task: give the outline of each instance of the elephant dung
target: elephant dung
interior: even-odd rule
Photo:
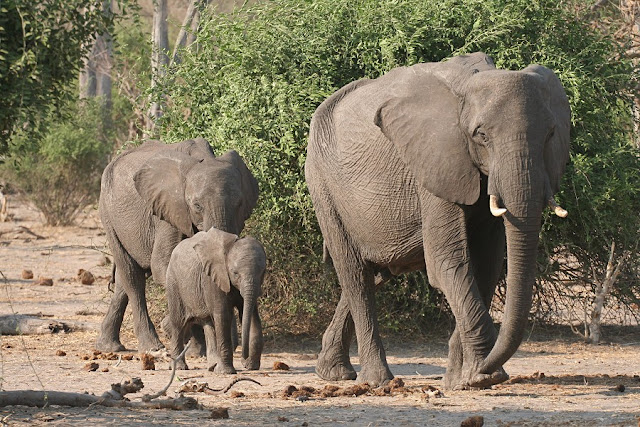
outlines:
[[[83,369],[86,371],[91,372],[96,371],[98,368],[99,370],[99,364],[94,362],[90,362],[85,365]]]
[[[47,278],[40,276],[37,282],[38,285],[43,286],[53,286],[53,279],[49,278]]]
[[[140,358],[142,363],[142,370],[155,370],[155,357],[147,353],[143,353]]]
[[[290,369],[288,365],[282,362],[276,361],[273,365],[273,370],[282,370],[287,371]]]
[[[88,271],[83,269],[79,269],[78,274],[77,273],[78,278],[83,285],[90,285],[94,283],[95,282],[95,278],[93,274],[92,273]]]
[[[228,419],[229,417],[228,408],[222,407],[219,407],[211,409],[210,416],[211,419]]]
[[[483,416],[471,416],[466,419],[461,423],[461,427],[482,427],[484,424],[484,420]]]

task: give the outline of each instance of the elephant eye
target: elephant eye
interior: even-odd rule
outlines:
[[[198,202],[194,202],[194,208],[196,212],[200,213],[204,210],[203,209],[202,205]]]
[[[487,143],[488,142],[488,138],[486,134],[483,129],[479,126],[477,127],[476,127],[473,133],[473,137],[480,140],[480,141],[483,145]]]

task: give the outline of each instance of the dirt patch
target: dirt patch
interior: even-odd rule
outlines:
[[[291,342],[286,340],[267,341],[261,371],[239,371],[239,375],[259,382],[240,381],[226,393],[221,392],[236,376],[215,374],[207,370],[205,359],[190,358],[191,371],[179,371],[167,394],[174,397],[181,388],[183,394],[197,399],[203,409],[187,411],[52,407],[41,409],[17,406],[0,408],[0,421],[14,425],[86,425],[91,424],[192,425],[197,423],[247,425],[459,425],[464,421],[493,426],[522,425],[594,426],[611,425],[637,426],[640,415],[640,346],[637,327],[630,343],[628,337],[613,344],[590,346],[569,335],[559,335],[555,329],[535,330],[505,367],[512,379],[489,390],[463,391],[443,391],[441,378],[446,368],[446,340],[386,340],[387,359],[397,379],[385,386],[375,388],[349,381],[329,382],[321,380],[313,373],[320,341]],[[45,227],[40,225],[37,212],[23,203],[12,203],[16,222],[0,223],[0,269],[7,280],[0,279],[0,314],[28,314],[81,324],[86,328],[78,332],[25,336],[3,336],[0,351],[0,388],[5,391],[25,389],[86,392],[98,395],[110,389],[110,385],[134,377],[140,377],[146,387],[140,392],[129,396],[134,400],[163,389],[171,376],[170,359],[163,355],[154,355],[155,370],[143,370],[142,355],[137,353],[130,312],[124,319],[122,341],[130,351],[118,353],[93,352],[97,331],[109,301],[108,282],[112,267],[104,261],[105,241],[95,211],[88,211],[76,227]],[[23,270],[31,270],[35,277],[53,278],[53,286],[40,286],[22,276]],[[83,285],[78,275],[80,269],[91,272],[96,282]],[[352,361],[358,371],[359,367],[354,345]],[[235,354],[236,369],[240,367],[240,353]],[[95,370],[84,370],[90,364],[99,365]]]

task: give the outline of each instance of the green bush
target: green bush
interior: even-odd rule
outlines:
[[[590,255],[611,239],[626,234],[632,240],[638,231],[638,157],[629,144],[630,121],[628,91],[632,72],[629,63],[619,60],[618,46],[575,13],[577,3],[548,0],[423,0],[387,1],[357,0],[283,0],[262,2],[230,15],[204,16],[198,38],[198,49],[185,52],[182,63],[170,73],[158,90],[170,95],[169,105],[159,125],[164,140],[175,141],[200,135],[208,139],[217,152],[233,147],[242,154],[259,181],[261,190],[260,202],[248,225],[248,231],[263,239],[270,257],[270,277],[265,292],[266,323],[288,331],[317,333],[323,329],[332,313],[338,292],[334,275],[320,263],[321,238],[304,180],[303,170],[309,122],[316,107],[334,91],[351,81],[364,77],[374,78],[397,66],[441,60],[452,55],[481,50],[493,56],[499,68],[519,69],[533,62],[555,69],[566,88],[573,108],[572,163],[566,174],[559,200],[572,214],[566,222],[546,216],[542,247],[548,250],[583,248],[583,238],[599,243],[584,248]],[[404,276],[382,290],[385,304],[379,304],[384,326],[390,329],[416,330],[428,327],[437,311],[424,276]],[[608,200],[617,200],[614,205],[604,203]]]
[[[62,119],[59,111],[49,113],[44,119],[42,138],[34,142],[34,134],[17,132],[10,141],[8,159],[1,169],[5,179],[24,191],[29,199],[43,214],[47,223],[51,225],[69,225],[83,208],[96,202],[99,194],[101,173],[106,164],[112,146],[107,142],[109,133],[102,128],[102,107],[98,98],[94,100],[73,101],[63,105]]]

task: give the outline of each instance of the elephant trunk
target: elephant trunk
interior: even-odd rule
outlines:
[[[256,301],[256,295],[252,289],[246,289],[243,293],[243,297],[244,301],[243,305],[242,326],[242,360],[247,360],[249,356],[250,336],[252,315],[255,309]]]
[[[542,211],[544,207],[544,171],[532,167],[530,159],[516,159],[515,163],[519,168],[519,173],[513,173],[513,169],[506,167],[508,178],[497,181],[502,185],[490,184],[490,191],[498,192],[498,199],[503,202],[507,212],[503,216],[505,227],[507,247],[507,286],[503,321],[495,344],[478,371],[491,374],[499,369],[517,350],[522,340],[531,305],[536,273],[536,260]]]

